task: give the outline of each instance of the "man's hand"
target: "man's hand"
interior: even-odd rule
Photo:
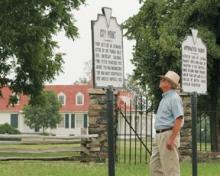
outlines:
[[[181,115],[180,117],[178,117],[175,121],[173,128],[172,133],[167,142],[167,145],[166,146],[168,150],[173,150],[173,149],[175,145],[175,140],[177,135],[180,131],[183,118]]]
[[[175,139],[174,139],[170,137],[167,142],[167,145],[166,146],[168,150],[173,150],[173,149],[175,145]]]

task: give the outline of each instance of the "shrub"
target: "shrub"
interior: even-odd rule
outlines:
[[[6,123],[1,125],[0,126],[0,134],[20,134],[20,131],[10,125]]]

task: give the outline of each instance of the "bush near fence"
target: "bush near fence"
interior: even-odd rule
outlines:
[[[20,131],[13,127],[7,123],[3,124],[1,124],[0,127],[0,134],[20,134]]]

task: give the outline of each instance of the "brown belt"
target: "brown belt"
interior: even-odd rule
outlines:
[[[164,129],[156,130],[156,133],[162,133],[166,131],[172,130],[174,128],[172,127],[170,128]]]

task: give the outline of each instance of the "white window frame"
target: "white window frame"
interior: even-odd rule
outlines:
[[[58,100],[60,103],[59,98],[61,96],[65,97],[64,98],[64,103],[63,104],[61,103],[62,106],[65,106],[66,104],[66,95],[62,92],[61,91],[58,95]]]
[[[84,121],[83,116],[83,114],[81,113],[76,113],[75,116],[75,128],[83,128]],[[79,124],[79,122],[80,122],[80,123]]]
[[[78,92],[75,97],[76,106],[77,105],[84,105],[84,94],[80,92]],[[82,96],[82,104],[79,104],[77,100],[78,100],[78,96]]]

